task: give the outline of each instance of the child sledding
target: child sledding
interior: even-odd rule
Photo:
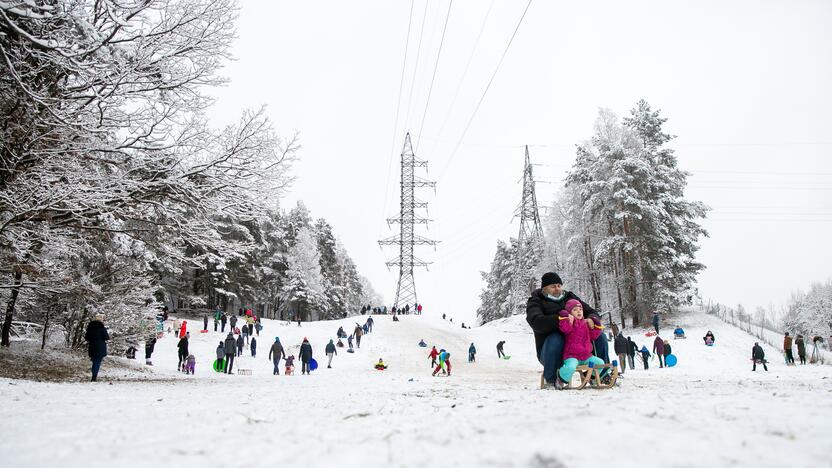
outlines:
[[[377,370],[382,371],[387,369],[387,365],[384,363],[382,358],[379,358],[378,362],[375,364],[374,368]]]
[[[713,346],[715,342],[715,338],[713,333],[709,330],[703,338],[705,345],[709,346]]]
[[[571,299],[566,302],[564,310],[560,312],[558,319],[558,327],[565,337],[563,366],[557,372],[554,388],[559,390],[566,389],[583,389],[588,383],[597,388],[610,388],[615,385],[618,374],[617,366],[607,364],[600,358],[592,355],[593,343],[601,334],[603,326],[595,322],[591,325],[584,319],[582,306],[579,301]],[[580,384],[573,386],[571,380],[576,372],[581,376]],[[542,378],[541,385],[545,384]]]

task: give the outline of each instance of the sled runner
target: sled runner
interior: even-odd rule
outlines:
[[[504,355],[502,359],[507,360],[508,360],[512,357],[510,355],[506,355],[505,357]]]
[[[585,388],[588,383],[591,387],[599,389],[608,389],[615,386],[618,376],[618,366],[610,364],[606,364],[592,367],[585,365],[578,366],[572,380],[563,390],[580,390]],[[610,369],[610,378],[609,383],[601,383],[601,372],[605,369]],[[540,388],[543,389],[546,383],[542,373],[541,372],[540,384]],[[572,384],[575,380],[575,374],[579,379],[577,384]]]
[[[238,369],[238,375],[252,375],[252,370],[250,369]]]

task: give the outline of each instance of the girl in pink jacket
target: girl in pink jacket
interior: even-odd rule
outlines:
[[[561,388],[569,383],[577,367],[591,363],[596,366],[604,365],[604,360],[592,355],[593,349],[592,342],[600,336],[603,327],[597,319],[584,319],[582,306],[579,301],[571,299],[566,302],[564,310],[560,312],[559,321],[559,329],[565,335],[564,356],[564,363],[558,374],[560,381],[556,387]],[[606,368],[602,374],[606,374]]]

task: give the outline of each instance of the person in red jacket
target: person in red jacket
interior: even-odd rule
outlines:
[[[436,360],[439,354],[439,353],[435,347],[436,346],[433,346],[429,354],[429,358],[431,359],[431,368],[435,368],[437,364]]]
[[[654,341],[653,350],[654,353],[658,358],[660,364],[660,368],[664,367],[664,357],[665,345],[663,340],[657,335]]]
[[[183,320],[180,328],[179,335],[180,338],[184,338],[186,336],[187,330],[187,321]]]

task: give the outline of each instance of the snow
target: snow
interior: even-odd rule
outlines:
[[[785,366],[778,351],[764,344],[770,371],[752,373],[749,360],[754,337],[713,317],[696,312],[680,320],[690,339],[671,341],[680,363],[674,368],[626,371],[619,387],[611,390],[555,391],[538,389],[540,366],[534,357],[533,338],[521,315],[469,330],[431,316],[407,316],[394,323],[389,316],[375,316],[375,332],[364,337],[361,348],[351,355],[341,349],[328,370],[322,350],[341,324],[349,333],[363,317],[298,325],[265,320],[256,360],[246,353],[238,366],[254,370],[251,376],[215,374],[209,367],[222,334],[191,332],[191,352],[197,356],[196,376],[176,373],[176,341],[170,334],[157,343],[152,372],[126,376],[106,360],[98,383],[47,383],[0,379],[0,417],[5,423],[0,445],[5,467],[101,467],[114,465],[134,467],[277,466],[404,466],[497,466],[574,467],[606,465],[652,467],[752,466],[757,467],[828,466],[832,420],[832,366]],[[309,338],[321,367],[310,376],[275,376],[267,355],[276,334],[294,355],[303,337]],[[426,349],[416,346],[420,339],[450,350],[453,376],[431,378]],[[704,347],[700,337],[710,328],[717,337],[716,347]],[[467,347],[474,341],[479,352],[476,364],[467,363]],[[495,344],[503,339],[510,361],[496,358]],[[642,330],[628,330],[639,345],[651,343]],[[382,356],[390,369],[381,373],[371,367]]]

